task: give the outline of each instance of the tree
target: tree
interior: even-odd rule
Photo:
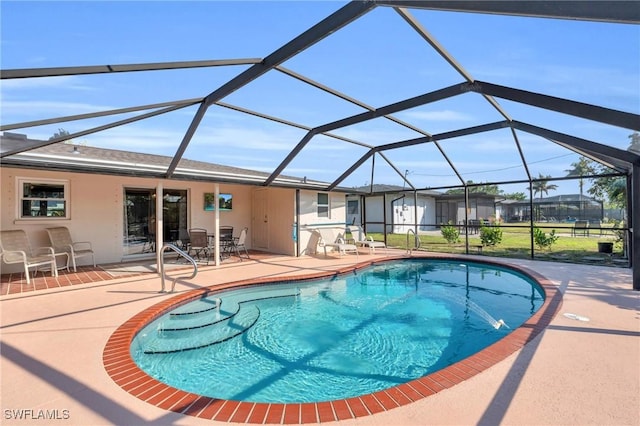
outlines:
[[[60,128],[59,127],[58,131],[53,134],[54,135],[50,137],[49,140],[51,140],[62,137],[71,135],[70,134],[70,133],[64,129]]]
[[[627,205],[626,186],[626,180],[624,176],[605,176],[603,177],[593,178],[591,186],[587,192],[595,198],[607,202],[611,207],[625,209]],[[597,174],[604,174],[611,173],[611,170],[607,167],[602,165],[598,165]]]
[[[595,173],[595,170],[593,164],[590,160],[584,157],[580,157],[579,161],[571,164],[572,168],[564,171],[568,173],[567,177],[579,177],[580,200],[582,200],[583,196],[584,180],[583,176]]]
[[[469,193],[480,193],[492,195],[500,195],[504,192],[496,185],[494,184],[475,184],[472,180],[468,180],[465,184],[469,186]],[[445,192],[448,194],[464,194],[464,188],[460,188],[458,189],[452,189]]]
[[[626,178],[623,176],[605,176],[601,177],[591,178],[592,184],[588,192],[593,197],[602,201],[609,206],[613,208],[618,208],[624,211],[627,206],[627,195]],[[628,150],[640,154],[640,133],[635,132],[628,136],[631,140]],[[602,175],[615,173],[612,169],[602,164],[595,162],[591,162],[592,166],[594,170],[594,174]]]
[[[557,185],[548,183],[552,177],[550,175],[544,176],[539,172],[539,176],[536,181],[532,182],[532,185],[528,189],[533,191],[534,196],[539,193],[542,200],[543,195],[548,195],[548,192],[557,189]]]
[[[630,145],[628,149],[630,151],[640,154],[640,133],[636,132],[632,133],[634,134],[628,135],[631,140]]]
[[[516,192],[514,193],[504,193],[503,195],[506,199],[513,200],[523,201],[527,199],[526,193],[522,192]]]

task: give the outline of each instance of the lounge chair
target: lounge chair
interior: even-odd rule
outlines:
[[[77,265],[76,260],[83,257],[91,256],[94,269],[96,265],[94,253],[91,243],[87,241],[74,242],[71,237],[69,230],[65,227],[55,227],[46,229],[53,248],[56,255],[67,253],[67,269],[68,271],[70,261],[74,271],[77,272]]]
[[[327,248],[330,248],[339,253],[340,256],[344,255],[348,252],[355,253],[358,258],[358,247],[354,244],[346,243],[342,235],[335,235],[334,230],[330,228],[319,228],[312,232],[317,233],[319,244],[324,250],[325,258],[327,255]]]
[[[0,247],[2,260],[7,264],[23,264],[27,283],[30,284],[30,278],[29,269],[34,267],[34,278],[39,266],[49,266],[52,276],[57,277],[57,266],[53,248],[49,247],[42,247],[32,250],[26,233],[22,230],[8,230],[6,231],[0,231]]]
[[[385,248],[385,255],[388,255],[386,244],[380,241],[374,241],[372,237],[367,237],[366,235],[360,226],[348,226],[350,231],[354,242],[358,246],[365,247],[369,249],[370,254],[375,254],[376,248]]]

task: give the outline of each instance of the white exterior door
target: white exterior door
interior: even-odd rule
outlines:
[[[252,221],[252,247],[259,250],[268,250],[269,246],[269,216],[268,218],[269,207],[268,203],[269,199],[267,189],[257,189],[253,191],[253,197],[252,206],[253,210]]]

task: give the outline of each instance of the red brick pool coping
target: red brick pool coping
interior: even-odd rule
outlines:
[[[480,263],[491,264],[516,270],[537,281],[545,293],[545,301],[539,310],[517,329],[502,339],[469,357],[436,372],[409,382],[367,395],[340,400],[312,403],[255,403],[217,399],[186,392],[167,385],[149,376],[136,365],[130,354],[130,344],[138,332],[151,321],[179,305],[192,301],[212,292],[256,284],[317,279],[348,273],[361,268],[407,257],[390,257],[386,259],[364,262],[335,271],[309,274],[267,280],[258,278],[236,281],[184,293],[147,308],[124,323],[111,335],[103,351],[103,363],[108,374],[123,389],[139,399],[165,410],[215,421],[257,424],[299,424],[338,421],[368,416],[409,404],[456,385],[482,372],[520,349],[542,332],[560,310],[562,303],[562,293],[547,279],[534,271],[528,269],[490,260],[471,260]],[[468,262],[468,258],[452,256],[418,256],[440,260],[453,259]]]

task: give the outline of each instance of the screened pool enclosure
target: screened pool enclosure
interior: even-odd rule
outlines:
[[[269,28],[282,24],[258,19],[260,7],[223,2],[184,3],[211,22],[206,29],[194,22],[192,33],[146,34],[150,45],[174,60],[86,66],[80,62],[33,69],[26,60],[3,53],[1,131],[29,134],[28,139],[2,137],[2,167],[43,167],[44,162],[29,154],[50,145],[68,142],[169,156],[173,159],[164,170],[113,163],[108,173],[339,192],[347,193],[360,224],[392,244],[405,241],[410,227],[431,250],[441,247],[428,242],[446,226],[454,226],[460,241],[441,246],[447,251],[474,252],[482,229],[499,226],[505,233],[524,234],[526,245],[509,247],[505,255],[551,258],[551,253],[534,241],[536,232],[565,234],[575,239],[574,223],[588,221],[592,231],[617,238],[621,263],[633,266],[634,287],[640,290],[640,225],[636,219],[640,203],[640,29],[640,10],[634,1],[549,1],[499,2],[494,1],[366,1],[269,4],[288,23],[272,35]],[[88,90],[85,99],[92,107],[69,103],[57,116],[42,106],[66,99],[63,91],[48,98],[36,84],[63,78],[88,88],[110,87],[107,100]],[[188,158],[262,173],[203,173],[180,166]],[[238,52],[231,57],[184,61],[184,56],[193,55],[190,37],[210,41],[211,50],[196,53],[203,58],[214,52]],[[47,158],[47,167],[93,173],[92,166],[72,157]],[[216,19],[236,22],[233,30],[248,35],[245,40],[230,33],[217,33]],[[124,57],[153,58],[154,48],[138,54],[119,44]],[[552,197],[578,197],[578,203],[554,201]],[[18,103],[28,105],[29,114],[17,112]],[[149,19],[153,19],[152,9],[165,6],[149,2]],[[72,51],[70,44],[46,48]],[[100,43],[112,47],[109,32]],[[94,7],[125,7],[115,2]],[[140,102],[117,101],[126,95]],[[131,32],[125,22],[117,31]],[[56,42],[43,36],[40,44]],[[68,26],[91,24],[68,22]]]

